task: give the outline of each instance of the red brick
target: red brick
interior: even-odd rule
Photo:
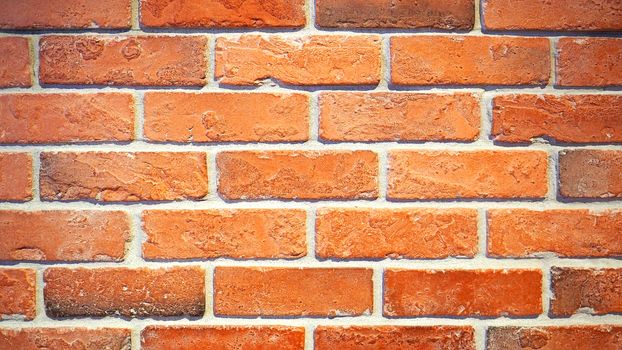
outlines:
[[[550,50],[549,38],[539,38],[472,36],[405,36],[391,38],[391,74],[393,83],[402,85],[544,85],[548,83],[550,75]]]
[[[36,211],[32,212],[24,211],[0,211],[0,234],[4,237],[0,242],[0,260],[33,261],[119,261],[124,259],[126,241],[130,239],[130,224],[128,214],[118,211]]]
[[[9,29],[51,29],[106,28],[111,29],[130,28],[131,12],[131,0],[109,0],[105,1],[91,0],[48,0],[44,1],[36,0],[3,0],[0,4],[0,28]]]
[[[213,28],[268,27],[302,27],[306,24],[304,0],[249,0],[241,1],[219,0],[143,0],[141,4],[141,21],[144,26],[149,27]]]
[[[304,350],[305,333],[304,328],[298,327],[266,326],[243,326],[195,327],[181,326],[177,327],[149,326],[142,331],[141,338],[141,349],[146,350],[167,350],[172,348],[180,350],[228,349],[263,350]]]
[[[469,30],[473,27],[475,10],[473,0],[435,0],[413,1],[367,0],[316,0],[316,24],[321,27],[336,28],[426,28],[448,30]]]
[[[26,201],[32,199],[32,159],[30,154],[22,153],[0,153],[0,200],[7,201]]]
[[[263,80],[270,79],[287,85],[374,85],[379,83],[381,62],[380,57],[380,44],[381,40],[379,36],[335,36],[323,35],[295,37],[244,35],[237,38],[218,38],[216,45],[216,77],[222,84],[235,85],[263,85]]]
[[[492,138],[496,141],[514,143],[531,142],[536,138],[545,138],[555,142],[576,143],[605,143],[622,142],[622,115],[619,111],[622,107],[622,96],[608,95],[502,95],[494,98]]]
[[[111,93],[80,94],[74,93],[65,93],[61,94],[12,94],[0,95],[0,127],[3,131],[0,135],[0,143],[54,143],[120,141],[132,141],[134,134],[134,101],[131,94]]]
[[[552,296],[550,302],[550,316],[555,317],[568,317],[578,313],[585,313],[593,315],[618,314],[622,312],[622,269],[597,269],[563,268],[554,267],[551,271],[551,284]]]
[[[317,237],[316,242],[317,256],[324,259],[336,258],[341,259],[426,258],[444,258],[452,256],[464,256],[473,257],[477,250],[477,211],[469,209],[333,209],[325,208],[318,210],[316,222]]]
[[[300,316],[323,317],[350,316],[370,314],[372,309],[372,271],[368,269],[342,268],[337,269],[321,268],[264,268],[216,267],[214,279],[214,313],[220,316],[259,316],[263,317],[280,316]]]
[[[478,95],[467,93],[444,94],[406,93],[369,93],[347,92],[329,92],[320,94],[320,137],[325,140],[336,141],[440,141],[474,141],[479,135],[481,113]]]
[[[567,150],[559,152],[559,169],[560,195],[564,197],[573,198],[618,198],[622,197],[622,151],[616,151],[581,149],[583,150]]]
[[[32,84],[30,63],[31,65],[30,50],[28,38],[17,37],[2,37],[0,40],[0,87],[30,87]]]
[[[538,270],[386,270],[384,277],[384,315],[390,317],[446,316],[451,317],[499,317],[503,316],[524,317],[536,316],[542,312],[542,273]]]
[[[6,269],[0,269],[0,321],[4,319],[11,319],[17,317],[27,320],[32,320],[36,315],[35,305],[36,295],[36,274],[34,269],[18,269],[8,268]]]
[[[622,30],[622,11],[617,0],[575,0],[571,1],[561,0],[485,0],[482,4],[484,25],[486,29],[493,30],[580,31],[611,31]]]
[[[140,268],[134,269],[118,267],[93,269],[79,268],[48,268],[44,274],[45,285],[44,292],[45,305],[47,315],[54,318],[71,317],[99,317],[116,315],[127,317],[202,316],[205,309],[205,281],[204,270],[198,267],[176,267],[157,269]]]
[[[239,259],[295,259],[306,255],[306,213],[301,210],[237,209],[219,210],[152,210],[143,212],[143,228],[147,236],[143,246],[143,256],[148,259],[189,259],[225,257]]]
[[[420,349],[425,350],[441,349],[464,350],[475,350],[474,331],[472,327],[442,326],[427,327],[393,326],[358,326],[338,327],[320,326],[315,329],[315,350],[330,350],[334,349],[347,350],[373,350],[377,349],[390,350]]]
[[[44,36],[40,41],[40,79],[43,84],[121,85],[140,86],[205,86],[207,65],[205,55],[208,40],[202,36],[119,36],[97,35],[81,35],[79,36]]]
[[[194,142],[294,142],[309,140],[309,97],[303,94],[241,93],[204,93],[200,94],[157,92],[148,92],[145,96],[145,135],[148,139],[157,141]]]
[[[267,151],[261,152],[241,151],[239,152],[225,152],[218,154],[216,159],[219,172],[219,193],[227,200],[286,199],[318,200],[323,199],[372,199],[378,196],[377,174],[378,170],[378,159],[376,154],[370,151]]]
[[[42,200],[85,200],[108,201],[132,201],[151,200],[156,201],[190,199],[201,199],[208,194],[206,155],[202,153],[190,152],[177,153],[167,152],[144,152],[132,153],[110,152],[83,152],[79,153],[63,152],[47,152],[41,154],[40,189]]]
[[[521,350],[528,349],[551,350],[571,349],[576,350],[590,350],[594,349],[605,350],[618,350],[622,345],[622,327],[610,325],[600,325],[596,326],[547,327],[493,327],[488,329],[487,344],[487,350]]]
[[[547,152],[535,151],[413,151],[399,150],[389,152],[389,161],[388,198],[400,200],[446,199],[463,198],[467,199],[488,198],[543,198],[547,193]]]
[[[531,257],[549,253],[564,257],[611,257],[622,256],[622,241],[619,236],[622,231],[622,211],[609,211],[593,212],[589,210],[551,210],[539,211],[523,209],[500,209],[488,211],[488,253],[495,257]]]
[[[618,86],[622,85],[622,68],[619,64],[622,59],[622,39],[608,38],[560,38],[557,44],[557,85],[562,86],[590,87],[595,86],[607,87],[608,86]]]
[[[12,350],[16,349],[25,350],[55,349],[72,350],[99,350],[103,349],[112,350],[126,350],[130,349],[131,343],[131,333],[129,329],[111,328],[88,329],[84,328],[23,328],[21,329],[0,329],[0,350]]]

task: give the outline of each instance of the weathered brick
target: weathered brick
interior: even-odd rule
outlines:
[[[399,36],[391,38],[391,79],[394,84],[404,85],[545,85],[550,80],[550,44],[548,39],[540,38],[473,36]]]
[[[452,256],[465,256],[472,257],[477,251],[477,211],[469,209],[333,209],[325,208],[318,210],[316,222],[317,237],[316,242],[317,256],[324,259],[336,258],[343,259],[423,258],[444,258]]]
[[[302,94],[244,93],[203,93],[199,94],[158,92],[148,92],[145,96],[145,135],[148,139],[156,141],[197,142],[298,142],[307,140],[309,136],[309,96]]]
[[[521,350],[528,349],[551,350],[569,349],[578,350],[590,350],[594,349],[605,350],[618,350],[622,345],[622,327],[611,325],[600,325],[596,326],[547,327],[493,327],[488,329],[487,334],[487,350]]]
[[[622,256],[622,241],[618,235],[622,230],[622,211],[607,211],[593,212],[587,209],[573,210],[549,210],[541,211],[522,209],[495,209],[488,212],[488,253],[495,257],[531,257],[549,253],[564,257],[611,257]]]
[[[557,79],[556,84],[560,86],[591,87],[597,87],[618,86],[622,85],[622,67],[619,63],[622,59],[622,39],[616,38],[560,38],[557,44]]]
[[[32,199],[32,159],[30,154],[22,153],[0,153],[0,200],[7,201],[26,201]]]
[[[251,0],[241,1],[219,0],[181,0],[177,1],[165,0],[143,0],[141,4],[141,23],[147,27],[215,28],[264,27],[301,27],[306,24],[304,0]]]
[[[380,82],[380,44],[381,40],[379,36],[335,36],[323,35],[295,37],[244,35],[237,38],[218,38],[216,45],[216,69],[215,74],[220,83],[232,85],[261,85],[266,78],[290,85],[374,85]]]
[[[32,85],[31,72],[31,63],[29,42],[27,38],[17,37],[2,37],[0,40],[0,88],[5,87],[29,87]]]
[[[40,190],[42,200],[78,200],[121,201],[201,199],[208,194],[206,155],[202,153],[186,152],[181,153],[163,152],[158,153],[152,152],[122,153],[118,152],[47,152],[41,154]]]
[[[147,237],[143,245],[143,256],[148,259],[188,259],[228,257],[238,259],[249,259],[274,258],[295,259],[306,255],[306,213],[300,210],[238,209],[220,210],[175,210],[152,210],[143,212],[143,227]]]
[[[205,86],[207,65],[206,60],[207,39],[202,36],[119,36],[97,35],[81,35],[79,36],[43,36],[40,41],[40,79],[43,84],[123,85],[136,86]]]
[[[535,151],[414,151],[399,150],[389,152],[388,198],[399,200],[447,199],[460,198],[473,199],[482,198],[543,198],[547,193],[547,152]]]
[[[390,317],[444,316],[465,317],[498,317],[502,316],[525,317],[536,316],[542,312],[542,273],[538,270],[395,270],[391,269],[384,272],[384,315]]]
[[[0,321],[9,318],[21,318],[27,320],[32,320],[36,315],[35,305],[36,295],[36,272],[32,269],[25,269],[5,268],[0,270]]]
[[[370,314],[372,309],[372,271],[368,269],[344,268],[335,269],[325,268],[266,268],[216,267],[214,279],[214,313],[220,316],[259,316],[263,317],[280,316],[300,316],[323,317],[350,316]]]
[[[73,317],[99,317],[117,315],[125,317],[202,316],[205,309],[205,271],[198,267],[173,267],[159,269],[101,268],[97,269],[75,268],[48,268],[44,274],[45,285],[44,296],[47,315],[54,318]]]
[[[480,115],[479,96],[468,93],[443,94],[407,93],[369,93],[347,92],[328,92],[320,94],[320,137],[325,140],[334,141],[463,141],[473,141],[479,136],[480,126]]]
[[[131,346],[131,332],[129,329],[115,328],[101,328],[97,329],[77,328],[24,328],[20,329],[0,329],[0,350],[12,350],[16,349],[23,350],[57,349],[70,350],[129,350]]]
[[[225,152],[218,154],[216,160],[219,171],[219,193],[226,199],[232,200],[251,199],[300,199],[309,200],[332,199],[372,199],[378,196],[377,182],[378,162],[377,154],[369,151],[267,151],[261,152],[241,151],[239,152]]]
[[[567,150],[559,152],[559,169],[560,195],[569,198],[601,198],[601,199],[622,197],[622,151],[595,150],[583,149],[581,150]]]
[[[119,93],[107,93],[83,94],[73,93],[51,94],[10,94],[0,95],[0,127],[3,131],[0,135],[0,143],[58,143],[81,142],[123,141],[132,141],[134,134],[134,101],[131,94]]]
[[[33,261],[118,261],[124,259],[125,245],[130,237],[130,224],[128,214],[118,211],[28,211],[5,211],[0,211],[0,234],[3,238],[0,242],[0,260]]]

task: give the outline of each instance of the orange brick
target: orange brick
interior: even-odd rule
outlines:
[[[134,101],[131,94],[111,93],[80,94],[74,93],[65,93],[61,94],[10,94],[0,95],[0,127],[3,131],[0,135],[0,143],[56,143],[118,141],[132,141],[134,133]]]
[[[124,36],[82,35],[80,36],[44,36],[40,41],[40,79],[43,84],[123,85],[138,86],[204,86],[207,67],[206,58],[207,38],[200,36]]]
[[[350,316],[370,314],[372,309],[372,270],[365,269],[342,268],[338,269],[318,268],[253,268],[231,267],[216,267],[214,279],[214,313],[220,316],[259,316],[263,317],[280,316],[300,316],[323,317]]]
[[[622,142],[622,114],[618,112],[622,107],[622,96],[605,95],[504,95],[494,98],[492,138],[496,141],[513,143],[530,142],[535,138],[542,138],[549,139],[555,142],[576,143],[605,143]]]
[[[125,153],[115,152],[83,152],[79,153],[63,152],[47,152],[41,154],[41,164],[40,187],[41,197],[46,200],[78,200],[121,201],[201,199],[206,196],[208,190],[206,156],[202,153],[186,152],[180,153],[162,152],[158,153],[152,152]]]
[[[15,37],[2,37],[0,40],[0,88],[5,87],[29,87],[32,85],[31,72],[31,63],[29,42],[27,38]]]
[[[406,36],[391,38],[391,74],[393,83],[403,85],[544,85],[549,81],[550,71],[550,57],[549,40],[544,38],[499,37],[482,36]]]
[[[144,26],[151,27],[212,28],[265,27],[301,27],[306,24],[304,0],[257,0],[235,1],[211,0],[181,0],[177,1],[163,0],[142,0],[141,5],[141,21]]]
[[[126,241],[130,239],[130,224],[128,215],[122,212],[92,211],[0,211],[0,235],[4,237],[0,242],[0,260],[49,261],[119,261],[124,259]]]
[[[488,253],[495,257],[531,257],[540,254],[552,253],[564,257],[611,257],[622,256],[622,240],[618,237],[622,229],[622,211],[610,211],[592,212],[588,210],[551,210],[539,211],[523,209],[489,210],[488,217]]]
[[[389,152],[389,161],[388,198],[402,200],[445,199],[464,198],[468,199],[487,198],[543,198],[547,192],[547,152],[535,151],[414,151],[399,150]]]
[[[320,137],[325,140],[336,141],[465,141],[473,141],[479,136],[480,118],[479,96],[468,93],[443,94],[405,93],[369,93],[347,92],[329,92],[320,94]]]
[[[482,2],[483,14],[483,22],[486,29],[493,30],[579,31],[613,31],[622,30],[622,10],[616,0],[576,0],[572,1],[560,0],[486,0]]]
[[[216,77],[222,84],[237,85],[261,85],[263,80],[270,79],[289,85],[374,85],[380,82],[380,36],[304,36],[296,37],[244,35],[234,39],[218,38],[216,45]]]
[[[554,267],[551,271],[551,284],[552,296],[550,302],[550,316],[555,317],[568,317],[578,313],[585,313],[593,315],[618,314],[622,312],[622,269],[597,269],[563,268]]]
[[[336,28],[429,28],[447,30],[469,30],[473,27],[475,10],[473,0],[436,0],[414,1],[366,0],[316,0],[316,24],[321,27]]]
[[[561,38],[557,44],[557,85],[562,86],[591,87],[597,87],[618,86],[622,85],[622,67],[618,64],[622,59],[622,39],[610,38]]]
[[[74,268],[48,268],[44,274],[45,285],[44,292],[45,305],[47,315],[53,318],[74,317],[99,317],[117,315],[125,317],[202,316],[205,309],[205,283],[204,270],[198,267],[172,267],[159,269],[102,268],[96,269]]]
[[[30,154],[22,153],[0,153],[0,200],[7,201],[26,201],[32,199],[32,159]]]
[[[129,329],[113,328],[101,328],[97,329],[77,328],[24,328],[20,329],[0,329],[0,350],[10,350],[14,349],[27,350],[53,349],[76,350],[99,350],[103,349],[114,350],[119,350],[130,349],[131,343],[131,332]]]
[[[499,317],[503,316],[524,317],[536,316],[542,312],[542,273],[538,270],[386,270],[384,276],[384,315],[390,317],[446,316],[451,317]]]
[[[48,0],[44,1],[36,0],[3,0],[0,4],[0,28],[9,29],[49,29],[106,28],[111,29],[130,28],[131,10],[131,0],[109,0],[105,1],[91,0]]]
[[[610,325],[599,325],[597,326],[546,327],[493,327],[488,329],[487,336],[487,350],[521,350],[528,349],[551,350],[567,349],[580,350],[590,350],[594,349],[605,350],[617,350],[620,348],[622,336],[622,327]]]
[[[596,150],[584,149],[582,150],[567,150],[559,152],[559,171],[560,195],[569,198],[617,198],[622,197],[622,152],[618,151]]]
[[[304,350],[305,332],[303,327],[261,326],[193,327],[185,326],[173,327],[157,326],[148,326],[141,333],[141,350],[166,350],[174,348],[180,350],[226,349],[271,350]]]
[[[147,237],[143,245],[143,256],[148,259],[189,259],[226,257],[238,259],[251,259],[272,258],[295,259],[306,255],[306,214],[303,210],[234,209],[228,210],[192,210],[152,210],[143,212],[143,227]]]
[[[330,350],[334,349],[347,350],[366,350],[381,349],[385,350],[430,349],[475,350],[474,331],[472,327],[439,326],[432,327],[380,326],[368,326],[336,327],[320,326],[315,329],[315,350]]]
[[[316,251],[319,258],[360,259],[408,258],[444,258],[452,256],[465,256],[472,257],[477,251],[477,211],[469,209],[325,209],[318,210],[316,222],[317,237],[316,242]]]
[[[194,142],[287,142],[306,141],[309,136],[309,97],[303,94],[241,93],[203,93],[199,94],[158,92],[148,92],[145,96],[145,135],[148,139],[157,141]]]
[[[216,160],[219,171],[219,193],[228,200],[257,199],[298,199],[309,200],[332,199],[372,199],[378,196],[377,182],[378,162],[377,154],[369,151],[266,151],[262,152],[241,151],[219,153]]]
[[[36,295],[36,272],[32,269],[0,269],[0,320],[18,317],[27,320],[32,320],[36,315],[35,305]]]

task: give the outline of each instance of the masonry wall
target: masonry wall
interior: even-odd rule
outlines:
[[[622,2],[618,0],[431,0],[417,1],[357,0],[1,0],[0,11],[0,349],[478,349],[622,349],[622,93]]]

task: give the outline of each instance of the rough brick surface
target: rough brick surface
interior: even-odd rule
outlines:
[[[149,152],[127,153],[84,152],[80,153],[60,152],[41,153],[41,164],[40,185],[41,197],[46,200],[146,201],[154,201],[192,199],[200,199],[207,195],[207,175],[206,156],[202,153],[161,153]]]
[[[334,258],[339,259],[425,258],[444,258],[452,256],[465,256],[472,257],[477,251],[477,211],[467,209],[331,209],[325,208],[317,211],[316,228],[317,232],[316,243],[317,256],[326,259]]]
[[[306,21],[304,9],[305,5],[304,0],[248,0],[244,1],[214,0],[143,0],[141,4],[141,22],[144,26],[151,27],[213,28],[265,27],[301,27],[305,25]]]
[[[125,317],[151,317],[176,316],[195,317],[203,315],[205,307],[205,285],[204,270],[198,267],[171,267],[158,269],[141,268],[137,269],[123,268],[48,268],[44,275],[45,285],[44,294],[46,314],[52,318],[75,317],[98,317],[118,315]]]
[[[541,294],[542,284],[542,273],[538,270],[386,270],[384,276],[384,315],[392,317],[441,316],[470,317],[498,317],[502,316],[525,317],[531,317],[540,314],[542,310]]]
[[[547,153],[539,151],[403,151],[390,151],[389,159],[388,198],[399,200],[447,199],[460,198],[472,199],[483,198],[543,198],[547,192]]]
[[[303,94],[232,93],[212,93],[202,94],[150,92],[145,95],[145,136],[153,141],[196,142],[299,142],[308,140],[309,128],[309,97]]]
[[[148,259],[187,259],[228,257],[238,259],[278,258],[293,259],[306,255],[306,213],[301,210],[240,209],[234,210],[171,211],[167,210],[155,211],[147,211],[143,213],[143,227],[147,237],[143,245],[143,256]]]
[[[614,95],[503,95],[494,98],[492,136],[495,141],[514,143],[528,143],[534,139],[543,138],[554,142],[573,143],[607,143],[622,142],[622,113],[619,112],[622,107],[622,96]]]
[[[337,269],[323,268],[264,268],[216,267],[214,279],[214,311],[216,315],[241,316],[260,316],[264,317],[285,316],[302,316],[325,317],[352,316],[370,314],[372,309],[372,271],[368,269],[342,268]]]
[[[146,350],[165,350],[173,348],[181,350],[223,349],[299,350],[304,350],[305,333],[304,328],[298,327],[264,326],[248,327],[238,326],[216,327],[168,327],[148,326],[141,334],[141,349]]]
[[[109,0],[105,1],[93,0],[48,0],[44,1],[34,0],[3,0],[0,4],[0,28],[11,29],[48,29],[52,28],[65,29],[75,29],[82,28],[87,29],[104,28],[111,29],[130,28],[131,0]]]
[[[329,36],[325,35],[292,37],[244,35],[234,39],[218,38],[216,45],[216,77],[222,84],[237,85],[261,85],[263,80],[271,79],[279,83],[291,85],[376,85],[380,80],[380,36]]]
[[[9,318],[21,318],[27,320],[32,320],[36,315],[35,305],[36,281],[36,275],[35,270],[29,269],[24,269],[4,268],[0,270],[0,321]]]
[[[622,211],[606,211],[592,212],[588,210],[551,210],[539,211],[523,209],[496,209],[488,212],[488,253],[495,257],[530,257],[551,253],[564,257],[611,257],[622,256],[622,241],[618,235],[622,230]]]
[[[336,28],[429,28],[447,30],[470,30],[474,23],[474,0],[435,0],[413,1],[367,0],[316,0],[316,24],[321,27]]]
[[[40,41],[40,79],[43,84],[121,85],[138,86],[201,86],[205,84],[207,66],[206,59],[207,39],[203,36],[120,36],[87,35],[83,36],[44,36]]]
[[[29,42],[27,38],[17,37],[2,37],[0,40],[0,88],[7,87],[29,87],[32,85],[31,74],[31,63]]]
[[[344,92],[338,93],[330,92],[321,94],[319,99],[320,117],[320,137],[325,140],[336,141],[473,141],[480,135],[480,115],[479,96],[467,93],[445,94],[401,93],[360,93]]]
[[[0,200],[5,201],[26,201],[32,199],[32,158],[29,154],[23,153],[0,153]]]
[[[0,127],[3,131],[0,135],[0,143],[62,143],[116,141],[131,141],[134,136],[134,101],[131,94],[109,93],[82,94],[74,93],[51,94],[10,94],[0,95]]]
[[[26,350],[54,349],[73,350],[99,350],[103,349],[112,350],[129,350],[131,346],[131,332],[129,329],[115,328],[102,328],[98,329],[76,328],[24,328],[19,330],[0,329],[0,350],[11,350],[15,349]]]
[[[378,159],[375,153],[367,151],[280,151],[258,152],[245,151],[247,152],[225,152],[218,154],[216,159],[219,172],[219,192],[225,199],[236,200],[271,199],[269,198],[310,200],[329,199],[372,199],[377,197],[378,192],[377,177]]]
[[[593,87],[622,86],[622,67],[618,64],[622,59],[622,39],[618,38],[561,38],[557,44],[557,79],[556,84],[560,86]]]
[[[393,36],[391,40],[391,79],[394,84],[406,85],[544,85],[550,80],[550,57],[549,40],[544,38],[500,37],[465,36]]]
[[[622,345],[622,327],[610,325],[602,325],[600,326],[547,327],[493,327],[488,329],[487,336],[487,350],[519,350],[528,349],[551,350],[565,349],[584,350],[598,349],[607,350],[618,350]]]
[[[622,313],[622,269],[593,269],[571,268],[555,268],[551,272],[551,284],[552,296],[550,302],[550,316],[555,317],[568,317],[578,313],[598,315]]]
[[[598,198],[602,199],[622,197],[622,152],[618,151],[596,150],[567,150],[559,152],[559,169],[560,195],[564,197],[573,198]]]

